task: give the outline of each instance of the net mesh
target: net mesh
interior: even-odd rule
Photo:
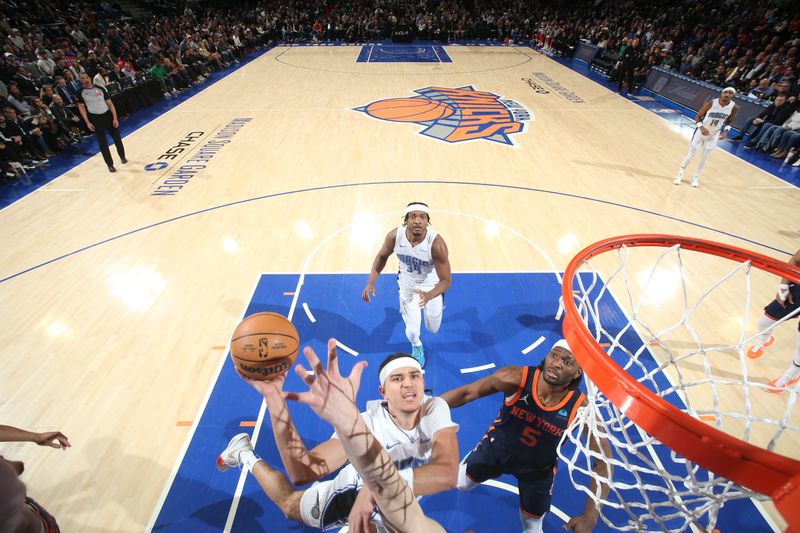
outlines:
[[[780,331],[780,324],[797,317],[797,310],[771,326],[768,331],[750,332],[778,285],[775,276],[753,268],[749,262],[739,263],[674,246],[665,248],[623,246],[585,261],[571,282],[575,304],[586,328],[605,352],[631,376],[670,404],[730,435],[779,454],[796,457],[792,442],[800,431],[799,416],[793,414],[799,387],[778,395],[766,391],[770,379],[777,377],[789,362],[794,344],[790,327],[775,346],[761,359],[753,362],[746,357],[748,347]],[[602,521],[619,531],[658,531],[713,530],[721,505],[735,498],[766,498],[686,460],[640,429],[601,393],[587,375],[588,407],[581,409],[564,436],[559,454],[567,465],[572,483],[600,504]],[[608,441],[612,457],[604,457],[589,442],[597,436]],[[594,461],[605,461],[613,467],[607,479],[593,472]],[[608,486],[608,495],[600,497],[600,486]],[[588,489],[594,477],[595,491]]]

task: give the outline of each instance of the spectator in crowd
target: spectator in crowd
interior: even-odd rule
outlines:
[[[771,152],[775,149],[784,133],[800,130],[800,111],[794,111],[787,120],[780,124],[769,124],[764,126],[757,138],[752,138],[745,146],[749,148],[755,148],[763,152]],[[780,157],[786,156],[785,151]]]
[[[748,96],[762,100],[766,100],[774,93],[774,89],[770,86],[770,82],[768,78],[762,78],[759,82],[757,86],[749,92]]]
[[[13,139],[37,160],[47,162],[47,158],[54,154],[47,145],[43,137],[43,133],[39,128],[29,124],[19,118],[15,108],[11,106],[7,106],[3,109],[4,119],[4,124],[3,133],[5,137]]]
[[[54,118],[61,128],[70,132],[73,139],[80,140],[82,136],[86,131],[79,129],[82,123],[75,111],[71,108],[65,105],[61,97],[55,93],[49,108]]]
[[[94,76],[92,80],[94,85],[107,89],[107,87],[111,80],[109,79],[108,74],[105,68],[99,65],[97,73]]]
[[[778,95],[770,106],[766,108],[756,116],[749,119],[745,122],[739,135],[728,138],[734,142],[741,141],[746,134],[750,133],[750,138],[753,139],[757,138],[763,126],[767,124],[782,124],[790,116],[794,109],[794,105],[786,103],[787,99],[786,95]],[[751,132],[748,130],[755,125],[755,129]]]
[[[7,97],[7,103],[15,109],[20,116],[28,116],[30,113],[30,106],[27,100],[20,92],[18,85],[14,82],[9,84],[8,89],[9,93]]]
[[[56,63],[53,59],[47,52],[47,50],[43,50],[39,52],[39,61],[36,62],[42,74],[52,77],[55,73],[56,67]]]
[[[73,95],[78,93],[81,89],[80,83],[77,79],[77,77],[72,69],[66,69],[64,73],[65,84],[67,88]]]

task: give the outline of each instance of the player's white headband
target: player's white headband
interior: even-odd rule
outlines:
[[[390,374],[399,368],[408,367],[412,367],[422,372],[422,368],[419,362],[411,356],[403,356],[393,360],[386,364],[380,372],[379,375],[379,380],[382,387]]]
[[[404,216],[413,211],[420,211],[429,214],[429,209],[426,205],[418,203],[413,203],[405,207]]]
[[[721,92],[731,92],[734,96],[736,93],[736,92],[735,88],[731,87],[727,87]]]
[[[561,348],[565,349],[571,353],[573,352],[565,339],[561,339],[558,341],[552,346],[551,351],[556,348]]]

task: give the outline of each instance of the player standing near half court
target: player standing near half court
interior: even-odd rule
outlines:
[[[476,447],[465,458],[459,467],[458,490],[469,490],[489,479],[496,478],[503,474],[511,474],[517,477],[520,503],[520,515],[523,533],[541,533],[544,514],[549,511],[557,461],[557,450],[563,433],[575,417],[578,408],[588,404],[586,397],[578,388],[583,375],[566,341],[562,339],[555,343],[545,359],[537,366],[505,366],[491,375],[440,395],[452,409],[482,397],[499,392],[504,393],[504,400],[498,415]],[[587,497],[583,513],[573,518],[565,525],[565,529],[578,533],[589,533],[597,522],[599,514],[592,497]],[[612,457],[607,442],[592,438],[588,447],[600,457]],[[612,469],[608,463],[596,459],[593,469],[601,479],[608,479]],[[596,494],[596,477],[592,475],[589,491]],[[601,497],[605,498],[609,489],[607,484],[601,484]]]
[[[428,205],[421,202],[411,202],[405,209],[403,224],[399,228],[391,230],[387,235],[384,242],[373,263],[368,281],[362,293],[362,299],[369,303],[375,294],[375,282],[391,254],[395,253],[400,263],[398,277],[400,311],[405,324],[405,333],[412,346],[412,356],[424,366],[425,362],[424,351],[421,336],[422,307],[425,309],[425,326],[430,333],[437,333],[440,327],[444,308],[443,295],[451,283],[451,270],[448,254],[448,250],[443,238],[435,231],[429,228],[430,220]]]
[[[719,98],[713,99],[705,103],[695,116],[696,128],[691,140],[689,151],[681,163],[679,171],[673,182],[676,185],[680,185],[686,169],[698,150],[702,149],[700,160],[691,180],[691,187],[699,187],[699,177],[711,152],[715,149],[719,140],[725,139],[738,109],[732,99],[736,92],[734,88],[728,87],[723,90]]]
[[[775,337],[766,330],[783,318],[792,314],[795,319],[800,315],[800,286],[790,282],[787,278],[782,278],[774,300],[764,308],[764,313],[758,321],[758,328],[761,333],[756,344],[751,347],[746,354],[752,359],[760,358],[769,346],[775,342]],[[800,380],[800,322],[798,328],[793,359],[785,372],[779,377],[771,381],[767,390],[771,392],[781,392],[790,388]],[[798,250],[790,260],[789,264],[800,267],[800,250]]]

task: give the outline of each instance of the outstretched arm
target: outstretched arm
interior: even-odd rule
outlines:
[[[482,397],[498,392],[502,392],[507,395],[514,394],[522,381],[523,367],[517,366],[507,366],[499,369],[491,375],[466,385],[453,389],[442,394],[441,398],[445,400],[451,408],[455,408]]]
[[[587,434],[585,430],[583,438],[589,442],[589,447],[594,458],[593,470],[594,475],[590,477],[589,490],[591,494],[597,494],[598,479],[609,479],[612,472],[612,465],[605,459],[613,456],[607,440],[595,435]],[[564,528],[575,533],[590,533],[597,522],[600,514],[595,498],[587,495],[583,513],[578,516],[571,518]],[[599,500],[605,500],[609,492],[609,484],[601,481],[600,485]],[[584,398],[583,407],[588,406],[588,401]]]
[[[60,432],[44,432],[38,433],[29,431],[6,425],[0,425],[0,442],[33,442],[41,446],[65,449],[71,446],[66,436]]]
[[[310,451],[308,451],[291,418],[282,390],[286,375],[283,375],[270,381],[248,380],[253,387],[264,396],[269,414],[272,429],[278,451],[289,478],[294,485],[302,485],[319,479],[342,466],[346,462],[347,458],[339,440],[334,438],[320,444]]]
[[[318,415],[333,425],[351,462],[362,477],[365,485],[373,494],[388,530],[404,533],[437,533],[445,531],[439,524],[424,515],[410,488],[401,477],[386,451],[370,431],[360,414],[354,400],[365,362],[356,365],[347,379],[339,374],[335,340],[331,339],[328,344],[328,369],[324,369],[313,350],[306,346],[304,353],[313,371],[308,373],[300,364],[294,369],[309,387],[309,391],[302,393],[287,393],[286,397],[309,405]]]
[[[387,235],[382,246],[373,262],[368,281],[362,293],[362,299],[367,302],[370,302],[371,298],[375,293],[374,285],[378,276],[385,266],[388,259],[394,251],[395,240],[398,229],[392,229]]]

